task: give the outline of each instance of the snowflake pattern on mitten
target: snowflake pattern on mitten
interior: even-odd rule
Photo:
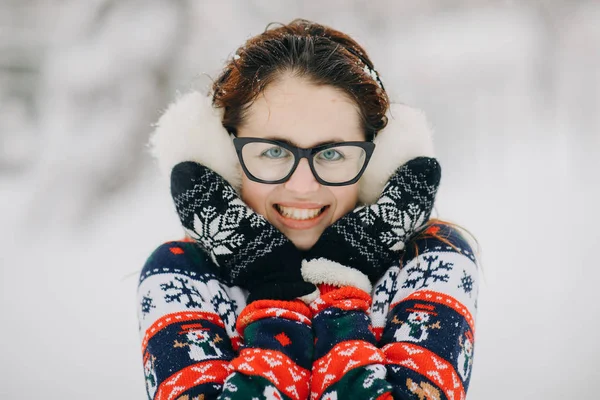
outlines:
[[[256,213],[241,200],[233,188],[218,175],[207,168],[195,163],[187,162],[175,166],[172,175],[172,195],[178,213],[186,233],[205,249],[215,264],[227,268],[232,280],[235,281],[242,271],[259,259],[271,253],[289,241],[267,221],[264,217]]]
[[[213,171],[199,164],[192,162],[183,162],[173,168],[171,176],[171,191],[177,212],[188,235],[208,253],[215,264],[221,267],[222,277],[232,284],[250,290],[248,302],[263,299],[275,299],[290,300],[308,295],[316,291],[315,286],[303,280],[301,274],[301,255],[294,245],[279,231],[243,202],[233,188],[220,176]]]
[[[303,277],[314,284],[335,284],[339,286],[352,285],[367,291],[371,289],[370,283],[377,281],[394,260],[398,259],[407,239],[428,220],[432,211],[441,176],[441,170],[438,162],[433,158],[419,157],[405,163],[391,176],[378,201],[374,204],[359,207],[337,221],[325,230],[315,245],[307,252],[303,266]],[[370,282],[365,282],[359,277],[354,277],[357,273],[366,276]],[[322,272],[325,267],[331,272],[335,267],[337,272],[327,275]]]

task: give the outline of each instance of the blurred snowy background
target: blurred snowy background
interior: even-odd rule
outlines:
[[[483,251],[484,283],[480,294],[476,354],[469,399],[597,399],[600,315],[598,252],[600,145],[600,1],[547,0],[495,1],[462,0],[364,1],[25,0],[1,0],[0,9],[0,307],[0,399],[143,399],[145,394],[136,317],[137,274],[150,252],[160,243],[182,235],[167,190],[145,148],[151,125],[178,91],[206,87],[225,62],[248,37],[263,30],[269,21],[287,22],[296,17],[312,19],[350,33],[368,49],[392,98],[425,109],[436,129],[436,148],[445,172],[438,203],[439,216],[462,224],[477,236]]]

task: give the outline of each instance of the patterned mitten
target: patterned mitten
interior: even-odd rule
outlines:
[[[393,260],[399,258],[399,252],[403,250],[406,239],[428,220],[432,210],[441,175],[441,169],[436,159],[427,157],[417,157],[404,164],[392,175],[378,200],[375,204],[358,207],[326,229],[315,245],[305,254],[302,269],[302,274],[306,281],[318,284],[324,283],[339,286],[355,286],[367,292],[371,291],[371,282],[378,280]]]
[[[269,400],[277,399],[286,400],[307,400],[310,386],[310,370],[313,357],[313,336],[311,322],[311,313],[307,305],[298,300],[292,301],[262,300],[247,305],[237,319],[236,329],[244,340],[244,344],[237,357],[231,361],[232,374],[226,379],[221,399],[226,400],[246,399]]]
[[[301,255],[294,245],[262,216],[256,213],[243,202],[232,187],[220,176],[203,165],[193,162],[183,162],[174,167],[171,174],[171,191],[179,217],[186,231],[211,257],[214,262],[223,269],[223,277],[232,284],[249,290],[248,304],[254,300],[267,299],[289,300],[301,297],[308,302],[317,295],[315,286],[304,281],[301,275]]]
[[[386,380],[385,354],[376,345],[376,340],[368,313],[372,301],[368,293],[350,286],[339,288],[321,284],[320,288],[321,296],[310,305],[313,316],[312,322],[315,339],[314,360],[312,370],[311,399],[391,399],[392,387]]]

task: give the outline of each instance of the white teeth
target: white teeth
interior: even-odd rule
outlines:
[[[276,205],[276,209],[284,216],[287,218],[298,220],[305,220],[314,218],[318,216],[325,208],[313,209],[302,209],[290,207],[285,207],[280,205]]]

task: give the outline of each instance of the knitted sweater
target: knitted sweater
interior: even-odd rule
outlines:
[[[230,286],[210,258],[194,243],[183,241],[164,243],[152,253],[142,271],[138,290],[139,318],[146,389],[150,399],[391,399],[465,399],[472,370],[475,328],[474,323],[478,286],[478,271],[473,251],[457,230],[447,225],[433,224],[427,228],[426,235],[418,235],[409,241],[399,262],[389,267],[370,294],[352,287],[321,287],[321,296],[309,306],[299,301],[262,300],[246,305],[247,291]]]

